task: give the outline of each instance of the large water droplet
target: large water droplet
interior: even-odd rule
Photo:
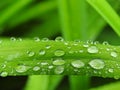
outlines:
[[[80,60],[74,60],[76,61],[72,61],[71,64],[73,67],[77,68],[81,68],[85,66],[85,64]]]
[[[31,57],[35,55],[35,52],[31,51],[27,51],[28,56]]]
[[[8,72],[2,72],[0,75],[2,77],[6,77],[8,74]]]
[[[112,52],[109,54],[113,57],[117,57],[118,56],[116,52]]]
[[[59,59],[57,59],[53,61],[53,65],[61,65],[65,64],[65,61],[61,59],[57,58]]]
[[[54,53],[55,56],[62,56],[66,53],[62,50],[56,50]]]
[[[63,38],[59,36],[60,37],[56,37],[55,40],[56,41],[64,41],[64,39]]]
[[[27,72],[26,71],[30,68],[24,65],[20,65],[15,68],[16,72],[21,73]]]
[[[33,71],[37,71],[41,69],[40,68],[39,66],[35,66],[33,69]]]
[[[88,47],[87,51],[90,53],[98,53],[99,50],[98,49],[96,46],[92,46]]]
[[[54,71],[55,74],[62,74],[64,71],[64,67],[62,66],[57,66]]]
[[[45,55],[46,51],[44,50],[40,50],[39,53],[39,55],[42,55],[40,56]]]
[[[89,64],[92,68],[97,69],[103,69],[105,65],[106,64],[102,61],[104,60],[98,59],[94,59],[90,61]]]

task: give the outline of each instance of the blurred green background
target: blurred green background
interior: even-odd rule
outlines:
[[[5,37],[14,37],[29,38],[38,37],[42,38],[46,37],[50,39],[55,39],[55,37],[60,36],[62,36],[62,28],[61,17],[59,13],[59,8],[58,1],[60,0],[1,0],[0,3],[0,33],[1,39]],[[82,2],[84,1],[86,5],[86,6],[77,4],[79,5],[74,4],[74,7],[70,7],[69,5],[69,10],[67,11],[71,10],[76,9],[75,11],[68,15],[72,18],[73,16],[73,20],[70,21],[74,23],[74,21],[76,25],[79,26],[79,23],[74,20],[75,19],[80,17],[84,18],[83,17],[87,15],[87,18],[83,19],[83,21],[80,21],[86,26],[83,26],[88,28],[84,29],[83,27],[82,31],[87,32],[88,30],[88,38],[91,40],[96,40],[100,42],[107,41],[111,44],[114,45],[119,45],[120,43],[120,39],[112,29],[105,21],[86,1],[87,0],[75,0],[76,3],[80,1]],[[23,77],[17,76],[13,76],[15,77],[10,76],[4,78],[0,77],[0,90],[21,90],[23,89],[25,85],[27,80],[27,76],[21,76]],[[119,81],[117,80],[116,80],[108,78],[92,77],[90,83],[90,87],[94,87],[102,85],[108,83],[116,81]],[[57,90],[69,90],[69,85],[70,85],[68,81],[69,81],[67,76],[65,76],[56,89]],[[120,13],[120,0],[107,0],[110,4],[117,12],[119,15]],[[77,29],[80,27],[76,27],[72,29]],[[69,0],[67,1],[69,4]],[[85,12],[84,10],[86,10],[86,14]]]

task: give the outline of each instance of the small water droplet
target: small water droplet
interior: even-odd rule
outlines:
[[[16,38],[15,37],[11,37],[10,40],[12,41],[16,41]]]
[[[41,62],[41,65],[49,65],[49,63],[45,62]]]
[[[62,66],[57,66],[54,71],[55,74],[62,74],[64,71],[64,67]]]
[[[35,52],[31,51],[27,51],[28,56],[31,57],[35,55]]]
[[[2,77],[6,77],[8,74],[8,72],[2,72],[0,75]]]
[[[46,42],[50,40],[47,38],[41,38],[43,39],[40,41]]]
[[[56,50],[54,53],[55,56],[61,56],[65,55],[65,52],[62,50]]]
[[[80,60],[74,60],[76,61],[72,61],[71,64],[73,67],[77,68],[81,68],[85,66],[85,64]]]
[[[91,46],[89,47],[88,47],[87,51],[90,53],[98,53],[98,48],[95,46]]]
[[[38,37],[34,37],[34,40],[37,42],[41,41],[40,40],[40,38]]]
[[[53,61],[53,65],[61,65],[65,64],[65,61],[60,58],[59,60],[59,58]]]
[[[51,69],[55,66],[49,65],[51,66],[48,66],[49,69]]]
[[[105,42],[104,40],[103,45],[109,45],[109,44],[106,40]]]
[[[118,56],[116,52],[112,52],[109,54],[113,57],[117,57]]]
[[[99,41],[95,41],[94,44],[95,45],[99,44]]]
[[[89,47],[89,45],[88,44],[84,44],[83,47]]]
[[[107,72],[113,73],[114,70],[111,68],[107,70],[109,71]]]
[[[68,42],[64,42],[64,43],[67,47],[68,43]]]
[[[98,59],[94,59],[90,61],[89,64],[92,68],[97,69],[103,69],[105,65],[103,61],[104,60]]]
[[[46,45],[46,49],[50,49],[52,47],[50,45]]]
[[[41,69],[40,68],[39,66],[35,66],[33,69],[33,71],[37,71]]]
[[[64,39],[63,38],[59,36],[60,37],[56,37],[55,40],[56,41],[64,41]]]
[[[45,56],[46,51],[44,50],[40,50],[39,53],[39,55],[43,56],[44,54]]]
[[[22,41],[22,38],[18,38],[18,41]]]
[[[85,52],[83,50],[79,50],[80,54],[81,53]]]
[[[0,44],[4,41],[0,40]]]
[[[30,68],[24,65],[20,65],[15,68],[16,72],[21,73],[27,72],[26,71]]]
[[[75,52],[72,50],[70,50],[69,53],[72,54]]]

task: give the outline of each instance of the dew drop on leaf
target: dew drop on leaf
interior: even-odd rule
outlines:
[[[118,56],[116,52],[112,52],[109,54],[113,57],[117,57]]]
[[[85,66],[85,64],[80,60],[74,60],[76,61],[72,61],[71,64],[73,67],[77,68],[81,68]]]
[[[55,40],[56,41],[64,41],[64,39],[63,38],[59,36],[60,37],[56,37]]]
[[[33,66],[33,71],[37,71],[41,69],[40,68],[39,66],[35,66],[34,68]]]
[[[41,38],[43,39],[40,41],[46,42],[50,40],[47,38]]]
[[[55,74],[62,74],[64,71],[64,67],[62,66],[57,66],[54,71]]]
[[[89,53],[98,53],[99,50],[98,49],[96,46],[90,46],[90,48],[89,46],[87,50],[88,52]]]
[[[0,75],[2,77],[6,77],[8,74],[8,72],[2,72]]]
[[[16,38],[15,37],[11,37],[10,40],[12,41],[16,41]]]
[[[65,52],[62,50],[56,50],[54,53],[55,56],[61,56],[65,55]]]
[[[24,65],[20,65],[15,68],[16,72],[21,73],[27,72],[26,71],[30,68]]]
[[[40,50],[39,53],[39,55],[43,56],[44,54],[45,56],[46,51],[44,50]]]
[[[83,47],[89,47],[89,45],[88,44],[84,44]]]
[[[40,38],[38,37],[34,37],[34,40],[37,42],[41,41],[40,40]]]
[[[52,47],[50,45],[45,45],[47,46],[44,48],[49,49]]]
[[[90,61],[89,64],[93,69],[103,69],[105,65],[106,64],[102,61],[104,60],[98,59],[94,59]]]
[[[49,67],[48,65],[48,69],[51,69],[55,66],[50,65]]]
[[[29,57],[31,57],[35,55],[35,52],[31,51],[28,51],[27,53]]]
[[[103,45],[109,45],[109,44],[106,40],[105,42],[104,40]]]
[[[65,61],[60,58],[59,60],[59,58],[53,61],[53,65],[64,65],[65,63]]]
[[[113,73],[114,70],[111,68],[107,70],[109,71],[107,72]]]

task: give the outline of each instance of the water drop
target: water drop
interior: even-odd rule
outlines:
[[[31,57],[35,55],[35,52],[31,51],[27,51],[28,56]]]
[[[34,40],[37,42],[41,41],[40,40],[40,38],[38,37],[34,37]]]
[[[112,52],[109,54],[113,57],[117,57],[118,56],[116,52]]]
[[[64,42],[64,43],[67,47],[68,43],[68,42]]]
[[[103,69],[105,65],[103,61],[100,59],[94,59],[90,61],[89,64],[92,68],[97,69]]]
[[[54,53],[55,56],[61,56],[65,55],[65,52],[62,50],[56,50]]]
[[[64,71],[64,67],[62,66],[57,66],[54,71],[55,74],[62,74]]]
[[[88,47],[87,51],[90,53],[98,53],[98,48],[95,46],[91,46],[89,47]]]
[[[39,55],[43,56],[43,54],[44,56],[46,52],[45,51],[45,50],[40,50],[39,53]]]
[[[51,65],[47,67],[50,69],[52,69],[54,67]]]
[[[15,68],[16,72],[21,73],[23,73],[27,71],[28,69],[28,67],[24,65],[20,65]]]
[[[50,45],[46,45],[46,49],[50,49],[52,47]]]
[[[88,44],[84,44],[83,47],[89,47],[89,45]]]
[[[65,64],[65,61],[60,58],[59,60],[59,58],[53,61],[53,65],[61,65]]]
[[[81,53],[85,52],[83,50],[79,50],[80,54]]]
[[[22,38],[18,38],[18,41],[22,41]]]
[[[41,38],[43,39],[40,41],[46,42],[50,40],[47,38]]]
[[[77,68],[81,68],[85,66],[85,64],[80,60],[74,60],[76,61],[72,61],[71,64],[73,67]]]
[[[113,69],[111,68],[107,70],[109,71],[107,72],[113,73]]]
[[[63,38],[59,36],[60,37],[56,37],[55,40],[56,41],[64,41],[64,39]]]
[[[11,37],[10,40],[12,41],[16,41],[16,38],[15,37]]]
[[[103,45],[109,45],[109,44],[106,40],[105,42],[104,40]]]
[[[70,50],[69,53],[72,54],[75,52],[72,50]]]
[[[0,40],[0,44],[4,41]]]
[[[0,75],[2,77],[6,77],[8,74],[8,72],[2,72]]]
[[[45,62],[41,62],[41,65],[49,65],[49,63]]]
[[[95,41],[94,44],[95,45],[99,44],[99,41]]]
[[[33,69],[33,71],[37,71],[41,69],[40,68],[39,66],[35,66]]]

